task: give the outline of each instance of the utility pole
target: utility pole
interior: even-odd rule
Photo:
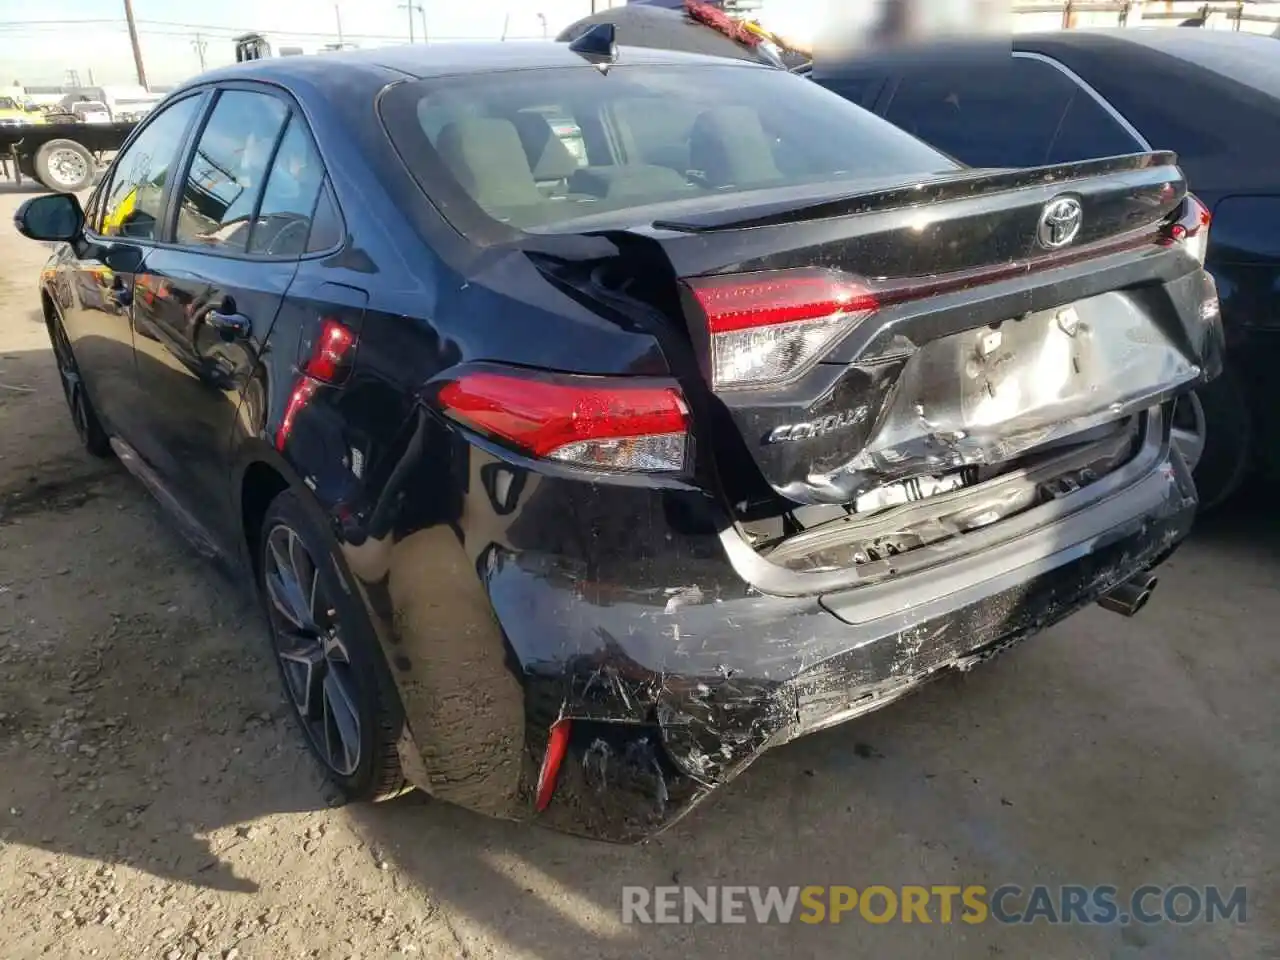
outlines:
[[[340,4],[336,3],[335,2],[334,7],[337,30],[338,42],[340,50],[344,45],[343,34],[340,10]]]
[[[201,72],[204,72],[206,68],[205,55],[205,51],[207,47],[207,42],[203,39],[201,34],[197,33],[192,43],[193,48],[195,49],[199,58]]]
[[[124,0],[124,7],[136,70],[139,84],[145,89],[149,89],[146,77],[131,0]]]
[[[422,35],[424,44],[428,41],[427,30],[427,21],[424,7],[419,3],[412,1],[398,4],[398,7],[407,10],[409,18],[409,29],[410,43],[414,43],[414,22],[413,17],[415,10],[421,15],[422,21]]]

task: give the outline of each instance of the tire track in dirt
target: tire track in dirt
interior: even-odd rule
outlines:
[[[102,482],[123,476],[113,464],[86,470],[83,462],[40,464],[28,477],[26,483],[16,489],[0,490],[0,527],[18,518],[36,513],[51,512],[61,513],[76,509],[99,495],[98,487]],[[69,466],[72,471],[69,475],[65,471]]]

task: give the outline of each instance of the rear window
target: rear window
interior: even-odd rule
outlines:
[[[956,169],[954,163],[917,139],[809,81],[779,71],[726,64],[698,66],[616,66],[606,74],[590,67],[503,73],[419,81],[394,87],[382,101],[382,114],[392,141],[427,194],[456,228],[480,243],[500,239],[514,230],[546,228],[612,212],[641,218],[640,208],[723,197],[731,205],[735,196],[758,190],[914,176]]]

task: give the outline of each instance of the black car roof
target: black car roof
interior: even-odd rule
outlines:
[[[302,78],[320,69],[383,70],[389,75],[422,79],[436,77],[534,69],[592,67],[585,59],[569,50],[568,44],[554,41],[443,42],[263,59],[234,65],[196,77],[192,84],[225,79],[262,79],[287,84],[290,78]],[[726,58],[639,47],[619,47],[618,65],[691,65],[756,67],[747,61],[733,61]]]
[[[947,58],[964,59],[1007,52],[1109,52],[1125,58],[1126,65],[1154,54],[1174,57],[1280,97],[1280,45],[1275,37],[1253,33],[1167,27],[1139,27],[1107,29],[1078,29],[984,37],[974,37],[871,52],[860,52],[848,61],[840,64],[818,63],[813,76],[828,77],[874,72],[876,68],[924,62],[936,63]]]
[[[1244,32],[1158,27],[1089,31],[1063,31],[1057,34],[1030,35],[1025,42],[1015,36],[1015,49],[1044,50],[1096,50],[1117,49],[1117,45],[1124,45],[1123,55],[1130,58],[1154,54],[1175,58],[1196,68],[1210,71],[1273,96],[1280,96],[1280,42],[1273,36]]]

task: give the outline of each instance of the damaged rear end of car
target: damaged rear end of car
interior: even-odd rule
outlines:
[[[1188,469],[1169,442],[1172,401],[1219,372],[1223,345],[1215,286],[1201,266],[1208,219],[1169,153],[1158,152],[1027,170],[966,170],[855,107],[797,80],[760,68],[680,65],[646,72],[587,68],[578,79],[480,80],[491,116],[445,124],[435,168],[425,138],[402,150],[434,204],[479,250],[465,290],[492,286],[503,304],[564,302],[539,313],[538,348],[490,346],[435,376],[425,391],[440,422],[461,440],[469,474],[505,478],[485,488],[495,506],[475,566],[526,697],[526,815],[561,829],[611,840],[639,840],[667,827],[772,746],[872,711],[947,670],[964,670],[1093,602],[1128,590],[1111,608],[1134,613],[1151,593],[1151,572],[1189,532],[1197,501]],[[582,130],[586,163],[561,171],[527,143],[529,184],[518,162],[485,187],[503,142],[519,150],[513,116],[552,104]],[[736,103],[697,102],[676,151],[641,150],[645,126],[610,128],[643,92],[664,106],[719,95]],[[406,91],[399,116],[416,123],[441,96]],[[829,110],[837,123],[821,145],[795,139]],[[610,135],[602,137],[582,105],[589,101]],[[484,151],[454,145],[475,134]],[[619,349],[598,352],[604,330]]]
[[[1216,374],[1222,361],[1216,289],[1186,241],[1202,229],[1203,212],[1169,153],[1153,153],[1030,170],[965,173],[851,195],[798,201],[759,196],[750,205],[650,219],[599,234],[616,243],[617,255],[578,273],[583,288],[615,301],[621,293],[683,320],[697,374],[681,382],[695,410],[694,442],[710,447],[719,489],[733,510],[734,530],[754,556],[737,552],[742,575],[765,593],[796,596],[893,577],[966,551],[963,534],[996,529],[1002,522],[1102,481],[1138,457],[1145,437],[1166,430],[1159,411],[1175,397]]]

